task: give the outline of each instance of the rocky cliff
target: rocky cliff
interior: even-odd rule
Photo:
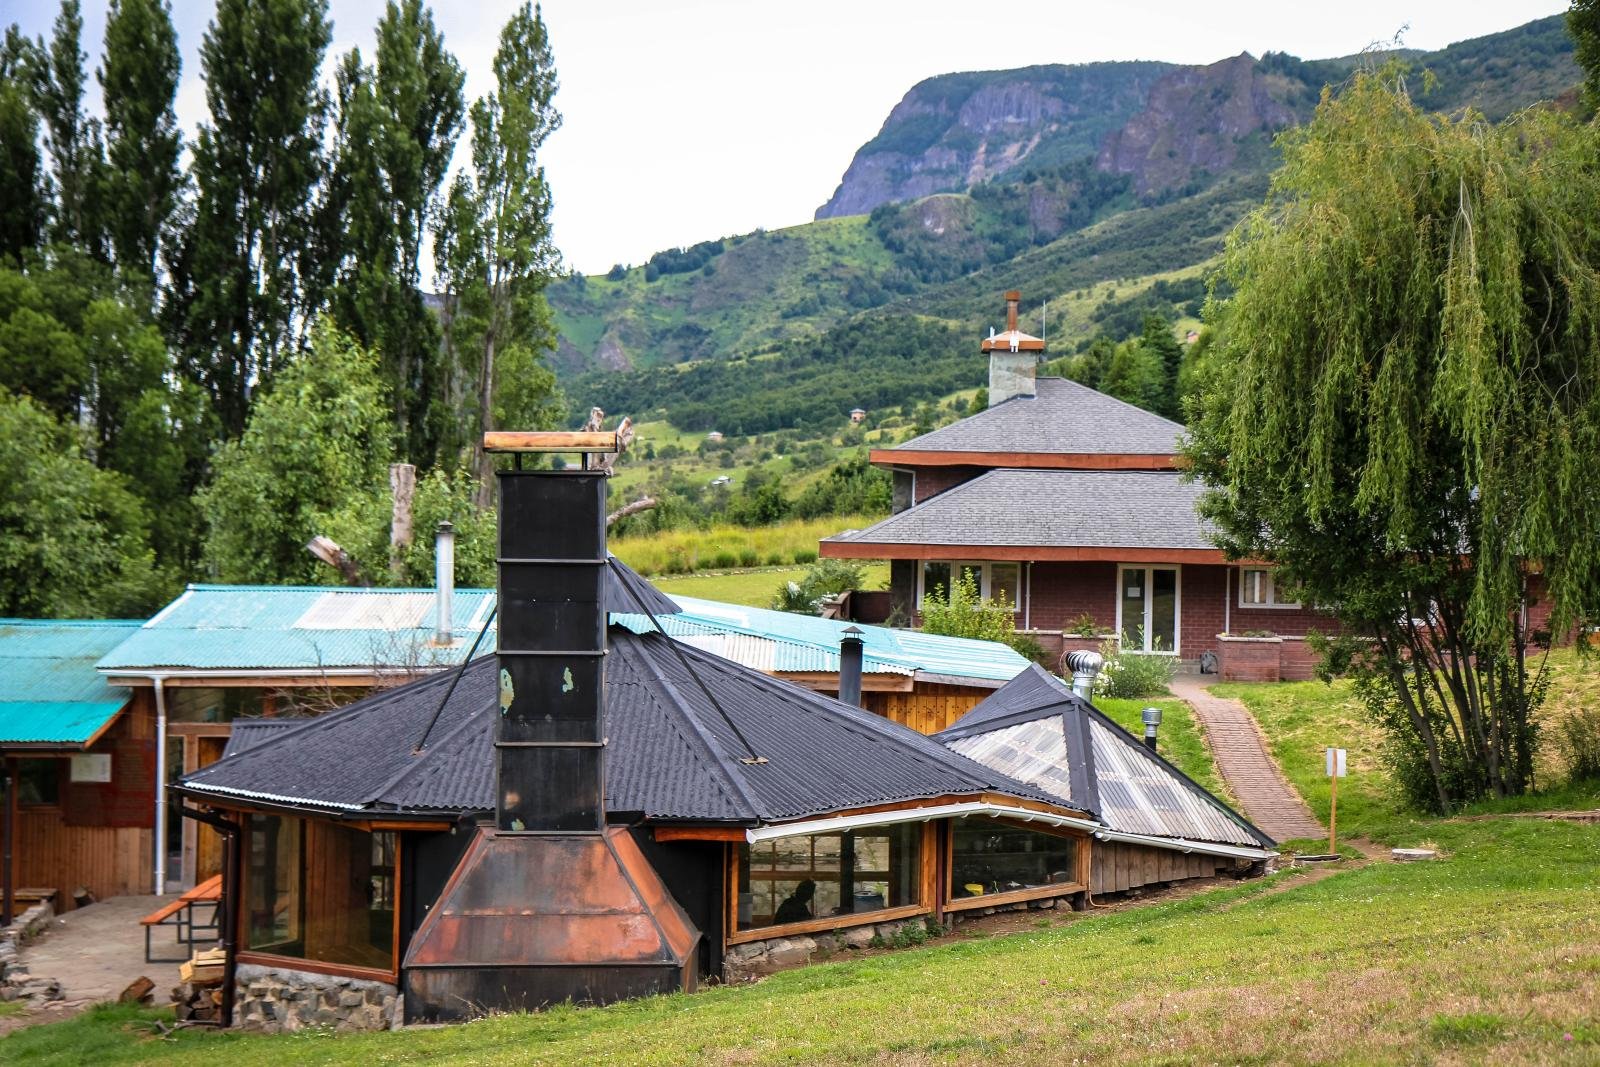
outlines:
[[[816,212],[817,219],[867,213],[880,204],[912,199],[938,192],[963,191],[1024,164],[1051,166],[1094,155],[1103,140],[1142,109],[1150,89],[1173,66],[1154,62],[1113,62],[1071,66],[1053,65],[998,72],[952,74],[931,78],[913,87],[892,111],[877,136],[858,151],[833,197]]]

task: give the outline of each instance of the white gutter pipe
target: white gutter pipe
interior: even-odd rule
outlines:
[[[453,642],[453,600],[455,573],[454,550],[455,531],[452,522],[442,520],[437,528],[435,557],[436,571],[436,620],[435,643],[447,647]]]
[[[167,770],[167,714],[164,696],[164,675],[151,675],[157,714],[156,729],[155,819],[154,830],[154,895],[165,896],[167,851],[166,798],[165,793]]]
[[[1242,859],[1263,860],[1275,857],[1278,853],[1271,850],[1206,842],[1193,841],[1182,838],[1166,838],[1111,830],[1102,828],[1093,833],[1098,840],[1124,843],[1165,849],[1186,853],[1196,853]]]

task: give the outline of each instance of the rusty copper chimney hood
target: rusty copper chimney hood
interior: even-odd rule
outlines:
[[[523,453],[578,451],[587,455],[617,451],[615,435],[606,433],[486,434],[485,450],[516,453],[517,469],[499,471],[498,619],[499,709],[495,731],[496,803],[494,827],[481,827],[412,941],[404,962],[407,1017],[419,1020],[457,1020],[490,1011],[527,1010],[565,1002],[597,1003],[694,988],[700,935],[624,827],[607,827],[604,803],[604,702],[606,634],[606,473],[589,470],[522,470]]]

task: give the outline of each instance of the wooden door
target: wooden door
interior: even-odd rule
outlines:
[[[195,876],[196,884],[221,873],[222,853],[222,837],[214,828],[203,824],[195,824],[196,843]],[[220,760],[227,742],[227,737],[201,736],[190,739],[194,745],[195,770]]]

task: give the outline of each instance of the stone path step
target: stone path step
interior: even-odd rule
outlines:
[[[1259,828],[1278,841],[1325,836],[1326,831],[1285,778],[1269,754],[1259,724],[1240,701],[1213,696],[1209,691],[1213,676],[1179,675],[1171,683],[1172,692],[1191,706],[1203,726],[1220,773],[1245,814]]]

